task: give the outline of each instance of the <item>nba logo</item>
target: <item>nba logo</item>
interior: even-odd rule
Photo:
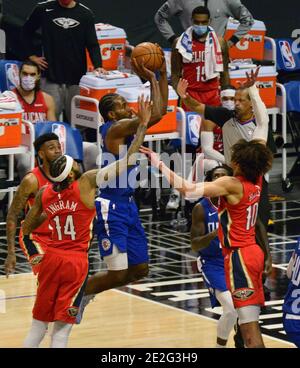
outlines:
[[[52,132],[58,136],[61,147],[62,154],[65,154],[66,152],[66,129],[64,125],[55,123],[55,124],[52,125]]]
[[[188,117],[188,127],[190,142],[193,145],[197,146],[198,144],[200,131],[201,121],[201,116],[194,114],[189,114]]]
[[[11,63],[7,63],[5,66],[7,88],[7,90],[12,90],[18,86],[19,84],[19,69],[17,64]]]
[[[296,65],[291,49],[289,42],[285,41],[279,41],[279,45],[281,53],[281,55],[285,68],[290,69],[294,69]]]

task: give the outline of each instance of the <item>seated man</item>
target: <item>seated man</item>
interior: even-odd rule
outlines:
[[[29,121],[34,124],[40,121],[56,121],[55,110],[55,104],[52,96],[42,91],[40,87],[41,70],[37,64],[29,60],[22,63],[20,69],[20,82],[18,87],[13,90],[23,110],[22,118]],[[30,153],[26,153],[28,154],[16,155],[17,170],[19,175],[21,181],[25,175],[31,169],[30,164]]]
[[[53,121],[57,120],[55,114],[55,106],[54,99],[48,94],[44,92],[40,89],[40,85],[41,71],[37,64],[29,60],[22,62],[20,69],[20,81],[19,86],[15,89],[13,91],[16,95],[21,106],[24,111],[23,114],[23,119],[32,122],[33,124],[39,121]]]

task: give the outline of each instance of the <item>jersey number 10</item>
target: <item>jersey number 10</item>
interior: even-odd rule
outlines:
[[[246,230],[248,230],[252,227],[255,226],[257,218],[258,210],[258,203],[255,203],[247,208],[247,219]]]
[[[76,236],[76,234],[72,215],[68,215],[66,218],[66,220],[64,226],[61,224],[60,217],[58,216],[54,217],[53,221],[54,220],[56,225],[56,229],[59,241],[63,240],[63,236],[70,236],[71,238],[71,240],[75,240]],[[62,233],[62,225],[63,227],[63,234]]]

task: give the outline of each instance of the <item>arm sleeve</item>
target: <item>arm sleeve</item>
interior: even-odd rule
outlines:
[[[225,159],[223,155],[219,152],[213,148],[214,139],[214,135],[213,132],[201,132],[201,147],[205,156],[205,158],[207,158],[218,161],[222,163],[225,163]]]
[[[229,9],[232,17],[240,22],[240,24],[231,39],[232,43],[237,43],[242,37],[246,35],[251,28],[254,23],[254,20],[252,15],[249,11],[245,6],[241,4],[240,0],[229,0],[228,3]]]
[[[219,126],[222,127],[229,119],[233,117],[234,113],[234,112],[227,109],[223,107],[215,107],[206,105],[205,108],[204,114],[204,118],[213,122]]]
[[[86,46],[89,53],[90,58],[95,69],[102,66],[102,59],[100,51],[100,47],[98,42],[96,33],[94,16],[91,14],[92,15],[88,18],[86,30]]]
[[[268,132],[268,128],[269,118],[265,104],[262,101],[257,88],[254,84],[253,86],[252,86],[248,89],[252,104],[255,117],[256,125],[256,129],[255,129],[253,134],[252,139],[261,139],[267,142]]]
[[[167,1],[159,8],[154,17],[154,20],[160,32],[163,36],[166,39],[171,43],[173,42],[176,37],[176,36],[168,20],[171,16],[178,15],[182,10],[182,9],[178,0],[171,0]]]
[[[22,28],[22,37],[24,52],[24,57],[27,58],[30,56],[35,54],[35,49],[33,41],[35,35],[35,31],[41,27],[42,12],[42,8],[38,6],[36,6],[33,11],[27,19],[25,23]]]

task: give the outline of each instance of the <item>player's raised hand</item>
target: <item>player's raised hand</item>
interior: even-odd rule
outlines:
[[[183,99],[187,98],[188,94],[187,91],[188,85],[188,81],[184,79],[180,78],[180,79],[177,85],[177,92],[179,96]]]
[[[155,73],[145,67],[144,63],[144,59],[142,57],[142,61],[138,63],[136,59],[137,58],[132,58],[131,61],[131,65],[134,72],[141,78],[149,81],[155,79],[156,81]]]
[[[141,146],[139,150],[142,153],[146,155],[152,166],[156,167],[157,169],[159,166],[161,161],[160,160],[159,155],[150,149],[146,147],[142,146]]]
[[[258,75],[260,68],[260,66],[258,66],[254,72],[253,68],[250,73],[246,72],[246,76],[247,78],[245,82],[238,82],[242,88],[248,88],[252,86],[256,83]]]
[[[143,93],[142,95],[138,97],[138,110],[137,115],[139,118],[141,126],[142,125],[147,126],[149,122],[151,117],[152,103],[149,99],[149,97],[148,96],[145,100]]]

